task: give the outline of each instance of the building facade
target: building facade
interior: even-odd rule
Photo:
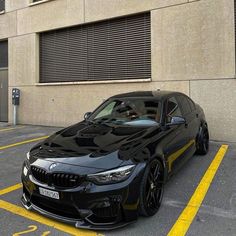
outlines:
[[[185,93],[204,108],[210,128],[211,140],[236,141],[236,134],[234,126],[236,122],[236,89],[235,66],[235,15],[234,0],[57,0],[0,0],[0,121],[12,122],[12,111],[11,92],[12,88],[19,88],[21,92],[21,101],[18,111],[19,123],[43,125],[64,126],[77,122],[82,119],[85,112],[92,110],[106,98],[114,94],[136,90],[177,90]]]

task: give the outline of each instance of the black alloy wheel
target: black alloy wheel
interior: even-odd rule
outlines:
[[[146,167],[143,178],[141,182],[140,191],[139,213],[139,214],[145,216],[153,216],[158,210],[161,204],[164,188],[163,176],[164,170],[162,165],[160,161],[156,159],[155,159]]]
[[[196,152],[197,154],[204,155],[208,153],[209,147],[209,134],[208,130],[207,125],[204,125],[200,127],[198,136],[196,144]]]

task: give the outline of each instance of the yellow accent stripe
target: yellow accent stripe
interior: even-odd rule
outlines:
[[[12,144],[11,144],[4,146],[0,146],[0,150],[2,150],[13,147],[21,145],[26,144],[33,142],[39,141],[45,139],[49,137],[50,136],[45,136],[41,137],[28,140],[22,141],[23,142],[19,142]]]
[[[168,236],[184,236],[187,232],[200,207],[202,203],[214,177],[221,163],[228,148],[228,145],[222,145],[203,177],[187,205],[168,234]]]
[[[0,196],[11,192],[16,190],[22,188],[22,184],[20,183],[18,184],[17,184],[13,186],[11,186],[2,190],[0,190]]]
[[[13,130],[23,128],[26,126],[19,126],[21,127],[8,128],[0,129],[0,132],[10,131]]]
[[[2,200],[0,200],[0,208],[19,216],[21,216],[30,220],[36,221],[37,222],[48,226],[69,234],[79,236],[93,236],[97,235],[95,232],[86,230],[78,229],[72,226],[61,223],[47,218],[43,216],[37,214],[33,212],[27,210],[23,208],[12,204]]]
[[[173,162],[185,152],[189,147],[195,143],[195,142],[194,138],[193,140],[190,140],[187,144],[177,151],[169,156],[168,159],[168,165],[169,167],[168,172],[170,172],[171,171]]]

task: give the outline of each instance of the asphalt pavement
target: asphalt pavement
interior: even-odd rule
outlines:
[[[196,214],[191,213],[185,214],[186,220],[189,224],[185,235],[212,236],[236,236],[236,143],[211,142],[209,153],[205,156],[201,156],[195,155],[166,183],[162,206],[155,216],[148,218],[140,217],[137,222],[120,229],[106,232],[98,232],[76,229],[74,227],[52,220],[46,218],[34,213],[26,211],[21,205],[20,200],[22,192],[22,188],[20,184],[21,166],[28,150],[37,142],[42,139],[60,129],[56,127],[28,126],[21,125],[16,127],[10,126],[0,125],[0,236],[37,235],[43,236],[50,235],[77,235],[138,236],[160,236],[168,235],[174,227],[182,227],[179,223],[179,218],[187,208],[191,207],[190,200],[200,196],[203,200],[197,207]],[[217,168],[209,168],[223,144],[227,145],[228,149],[222,159]],[[207,183],[209,188],[204,195],[199,186],[206,180],[202,181],[204,176],[207,171],[216,173],[212,178],[212,182]],[[195,194],[198,189],[198,195]]]

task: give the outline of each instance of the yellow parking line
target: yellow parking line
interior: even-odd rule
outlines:
[[[187,232],[200,207],[202,203],[214,177],[221,163],[228,148],[228,145],[222,145],[203,177],[187,205],[168,234],[168,236],[184,236]]]
[[[11,192],[16,190],[22,188],[22,184],[20,183],[17,184],[13,186],[10,186],[10,187],[0,190],[0,196]]]
[[[96,232],[86,230],[78,229],[72,226],[61,223],[47,218],[30,211],[27,211],[27,210],[23,208],[7,202],[2,200],[0,200],[0,209],[2,209],[12,213],[16,215],[21,216],[30,220],[36,221],[37,222],[48,226],[69,234],[79,236],[95,236],[97,235]]]
[[[22,126],[18,127],[8,128],[0,129],[0,132],[10,131],[13,130],[23,128],[26,126]]]
[[[0,150],[2,150],[13,147],[21,145],[26,144],[33,142],[39,141],[45,139],[49,137],[50,136],[45,136],[41,137],[32,139],[19,142],[12,144],[11,144],[4,146],[0,146]]]

